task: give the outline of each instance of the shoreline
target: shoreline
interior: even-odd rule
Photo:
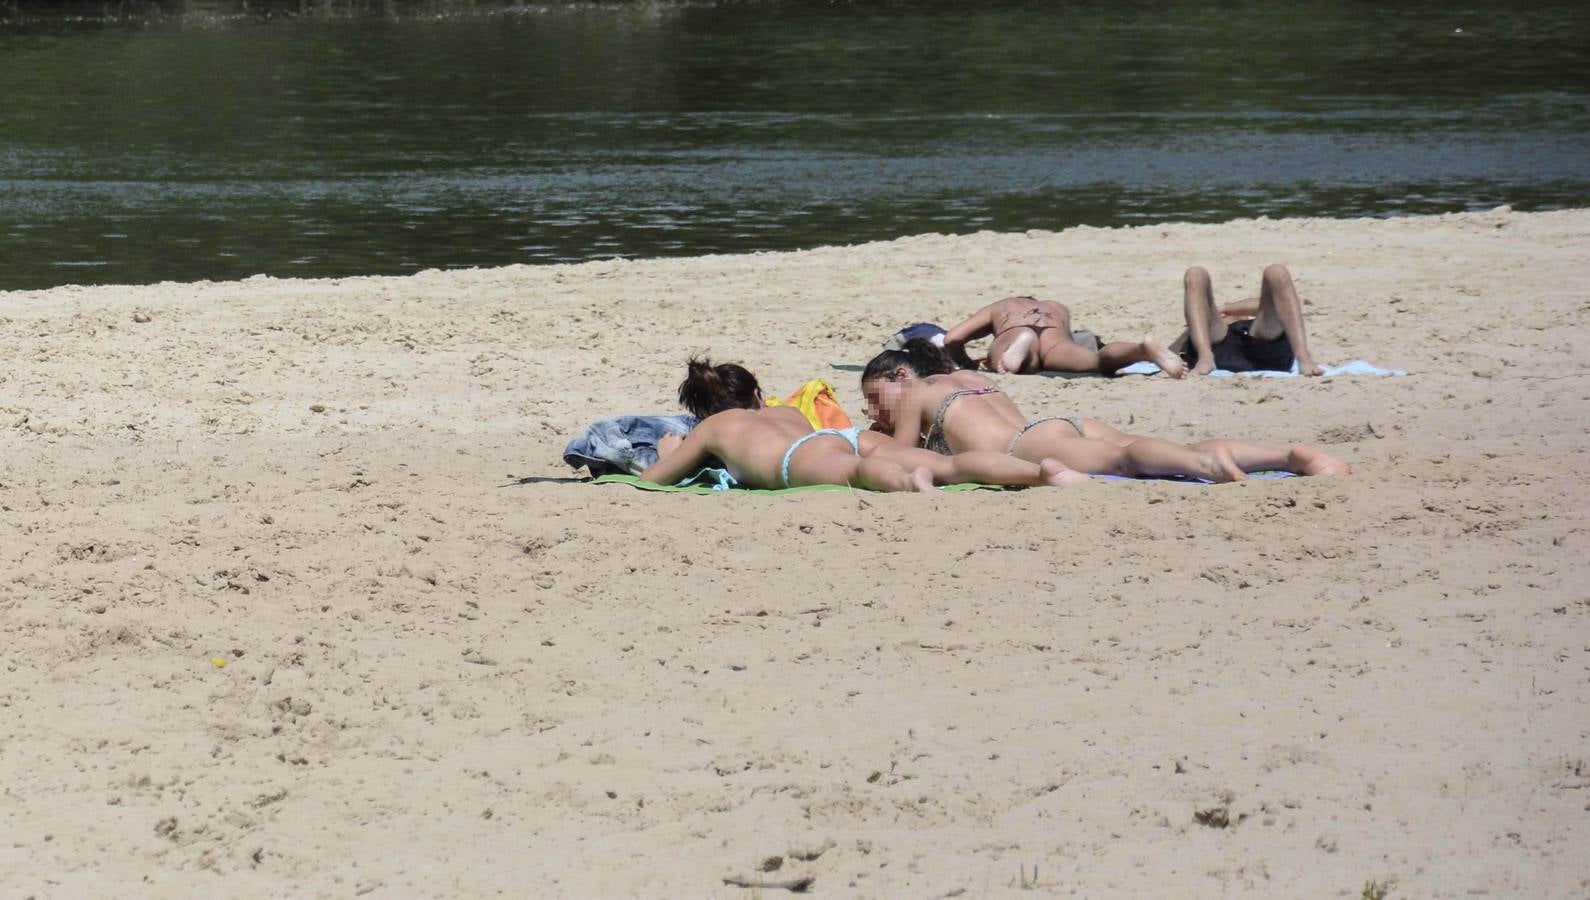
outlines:
[[[1077,233],[1102,232],[1127,232],[1158,228],[1220,228],[1250,224],[1360,223],[1407,221],[1436,221],[1507,215],[1544,216],[1570,214],[1590,210],[1590,206],[1519,212],[1509,205],[1500,205],[1489,210],[1439,213],[1392,213],[1382,216],[1327,217],[1323,216],[1272,217],[1265,215],[1212,222],[1178,220],[1156,223],[1102,226],[1078,225],[1059,230],[1031,229],[1020,231],[979,231],[967,233],[924,232],[852,244],[835,244],[799,249],[639,257],[621,257],[573,262],[506,263],[498,266],[468,266],[420,269],[411,273],[328,276],[297,276],[260,273],[237,279],[164,280],[155,282],[95,284],[65,284],[52,287],[0,289],[0,299],[62,291],[146,289],[169,286],[213,286],[268,282],[296,282],[337,283],[358,280],[427,278],[439,275],[490,272],[525,268],[537,270],[610,265],[639,264],[794,255],[856,249],[935,239],[951,241],[975,238],[1002,237],[1055,237]]]
[[[1012,894],[1036,864],[1045,890],[1151,894],[1173,880],[1190,896],[1352,894],[1389,878],[1404,895],[1569,895],[1586,889],[1585,816],[1590,474],[1586,263],[1590,210],[1369,219],[1283,219],[912,238],[817,250],[317,279],[84,287],[0,293],[0,337],[15,363],[0,375],[0,629],[7,647],[0,699],[15,725],[0,754],[12,840],[0,847],[0,881],[25,895],[197,893],[223,879],[237,895],[349,893],[741,896],[723,883],[783,857],[767,881],[815,877],[814,891],[882,897]],[[689,353],[745,363],[780,395],[810,377],[829,378],[853,418],[863,409],[853,371],[902,323],[951,319],[999,296],[1034,291],[1070,304],[1076,322],[1106,336],[1175,335],[1183,267],[1207,266],[1221,301],[1251,293],[1265,263],[1291,265],[1321,362],[1360,358],[1411,372],[1407,378],[1224,380],[999,378],[1023,409],[1085,416],[1183,441],[1222,433],[1270,443],[1315,442],[1359,467],[1360,476],[1199,487],[1152,483],[1006,493],[693,497],[571,483],[558,455],[571,432],[603,414],[669,411]]]

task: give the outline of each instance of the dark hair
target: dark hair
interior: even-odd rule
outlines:
[[[762,407],[762,393],[756,378],[750,371],[737,364],[723,364],[714,366],[709,360],[693,358],[688,362],[688,372],[679,389],[679,402],[693,415],[700,420],[727,409],[755,409]]]
[[[889,379],[896,369],[903,366],[919,377],[955,372],[956,367],[944,351],[927,338],[913,338],[905,343],[900,350],[886,350],[877,355],[866,365],[861,378],[862,383],[880,378]]]

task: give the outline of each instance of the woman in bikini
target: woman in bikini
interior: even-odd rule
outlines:
[[[856,428],[813,430],[807,419],[793,407],[765,407],[755,375],[740,366],[692,359],[678,393],[681,403],[701,421],[686,438],[671,436],[659,442],[659,460],[641,474],[642,479],[663,484],[675,483],[718,459],[739,482],[753,487],[774,488],[821,484],[850,485],[876,491],[930,491],[937,484],[975,482],[1014,486],[1059,485],[1081,481],[1085,477],[1052,460],[1028,461],[985,451],[946,456],[900,445],[881,435]]]
[[[966,368],[982,367],[997,373],[1024,374],[1046,371],[1079,373],[1096,372],[1109,375],[1126,366],[1143,360],[1155,363],[1174,378],[1184,375],[1186,366],[1178,356],[1149,335],[1138,341],[1112,341],[1095,350],[1074,342],[1068,309],[1061,303],[1025,296],[1002,299],[983,308],[945,333],[944,351]],[[993,337],[986,359],[975,361],[965,354],[965,344],[988,335]]]
[[[916,339],[898,351],[885,351],[873,359],[863,371],[862,382],[869,417],[898,443],[943,453],[993,449],[1021,459],[1050,458],[1083,473],[1144,477],[1187,476],[1221,482],[1245,479],[1247,472],[1273,470],[1305,475],[1351,475],[1349,465],[1303,443],[1284,451],[1236,440],[1206,440],[1187,446],[1160,439],[1130,435],[1093,420],[1076,417],[1027,418],[989,378],[970,371],[957,371],[948,357],[928,340]]]

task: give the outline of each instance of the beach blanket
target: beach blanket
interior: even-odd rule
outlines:
[[[1407,371],[1378,367],[1360,358],[1335,366],[1323,365],[1324,377],[1351,376],[1388,377],[1407,376]],[[1302,377],[1295,360],[1290,371],[1260,371],[1234,372],[1216,369],[1208,374],[1214,377],[1252,377],[1265,378],[1288,377]],[[1116,375],[1153,375],[1161,372],[1160,367],[1150,362],[1139,362],[1118,370]],[[1044,372],[1043,375],[1054,377],[1074,377],[1079,373],[1062,373]]]

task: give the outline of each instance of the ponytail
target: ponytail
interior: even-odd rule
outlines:
[[[761,389],[754,375],[744,367],[734,364],[713,365],[708,359],[691,358],[688,363],[686,377],[680,386],[678,395],[681,405],[700,420],[719,412],[730,409],[757,409],[762,405]]]
[[[945,374],[955,371],[956,367],[944,351],[927,338],[913,338],[905,343],[900,350],[886,350],[878,354],[866,365],[861,378],[862,383],[879,379],[892,379],[895,370],[904,367],[918,377],[925,377],[938,374]]]

